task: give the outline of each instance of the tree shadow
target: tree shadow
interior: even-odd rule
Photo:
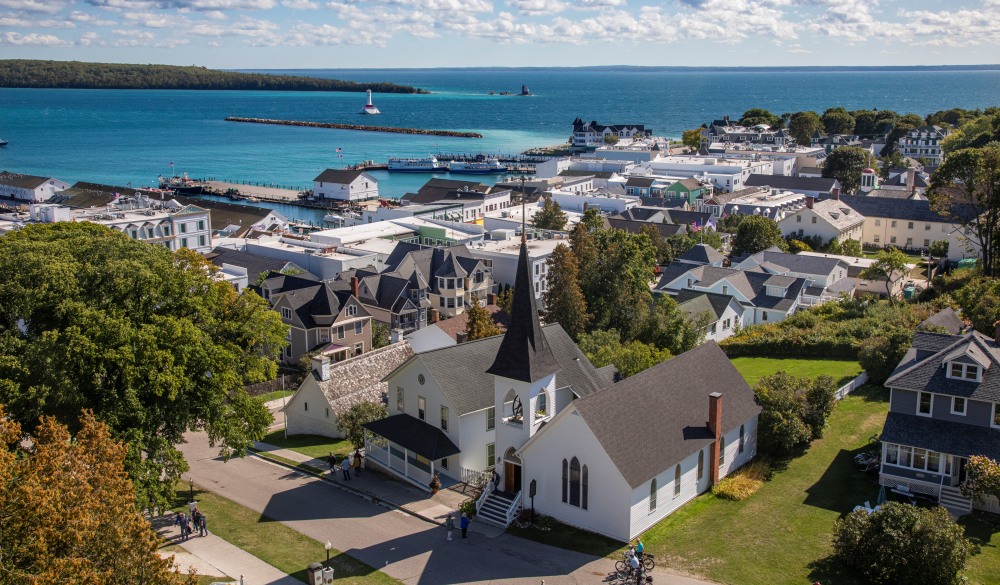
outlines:
[[[995,534],[1000,533],[1000,516],[983,512],[976,512],[960,517],[957,523],[964,529],[964,536],[971,541],[974,546],[973,555],[982,554],[983,549],[998,549],[997,545],[991,542]]]
[[[808,576],[810,581],[814,583],[820,583],[823,585],[864,585],[868,583],[865,579],[857,574],[857,570],[847,567],[838,559],[832,555],[820,559],[812,562],[808,566],[810,572]]]
[[[854,463],[854,458],[857,454],[870,449],[867,445],[853,450],[841,449],[818,480],[806,490],[807,495],[804,501],[806,505],[837,512],[842,516],[850,512],[854,507],[866,501],[873,502],[877,500],[878,486],[876,478],[861,470]]]

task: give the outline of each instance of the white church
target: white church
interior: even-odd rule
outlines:
[[[756,429],[760,410],[748,385],[714,341],[617,383],[613,368],[595,368],[558,324],[539,325],[526,247],[522,236],[510,324],[504,335],[415,354],[387,376],[389,417],[367,424],[366,461],[426,490],[435,472],[445,480],[459,481],[493,469],[497,475],[496,489],[486,489],[477,504],[477,519],[507,527],[522,507],[553,517],[561,522],[623,541],[634,538],[752,458],[756,451]]]

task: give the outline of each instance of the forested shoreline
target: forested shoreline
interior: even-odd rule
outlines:
[[[430,93],[418,88],[385,82],[361,83],[350,81],[296,76],[230,72],[193,66],[94,63],[69,61],[20,60],[0,60],[0,87],[9,88],[120,89],[223,90],[364,92],[369,89],[377,93]]]

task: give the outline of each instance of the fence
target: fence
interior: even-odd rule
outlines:
[[[840,400],[868,381],[868,375],[866,372],[862,372],[861,374],[843,386],[838,389],[835,396],[836,400]]]
[[[492,467],[485,470],[478,470],[465,468],[463,467],[461,471],[461,481],[468,485],[476,487],[481,487],[485,486],[492,474],[494,468]]]
[[[280,390],[293,389],[289,387],[291,380],[286,375],[282,375],[272,380],[246,386],[245,389],[250,396],[259,396],[274,391]]]

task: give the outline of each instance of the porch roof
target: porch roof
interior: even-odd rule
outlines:
[[[920,448],[961,457],[968,457],[972,455],[984,455],[995,460],[1000,456],[1000,431],[989,428],[894,412],[889,412],[881,437],[882,441]]]
[[[362,425],[366,429],[399,445],[404,448],[430,460],[437,460],[460,453],[460,449],[447,437],[443,431],[416,418],[405,414],[398,414]]]

